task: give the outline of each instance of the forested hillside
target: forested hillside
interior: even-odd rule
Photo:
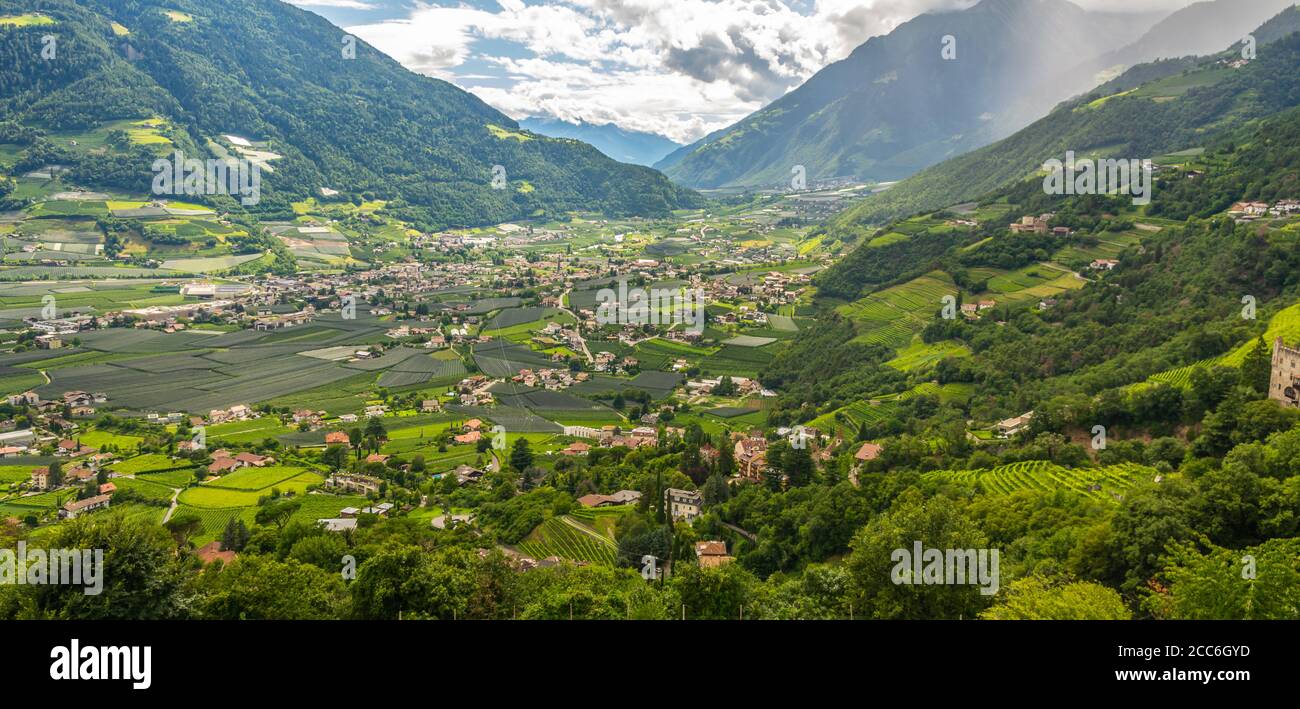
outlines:
[[[1063,103],[1045,117],[1004,140],[927,169],[846,211],[836,222],[837,228],[850,230],[859,225],[874,224],[975,199],[1037,172],[1045,160],[1064,157],[1065,151],[1129,158],[1148,158],[1201,145],[1205,135],[1248,119],[1266,116],[1300,103],[1300,39],[1290,34],[1300,27],[1300,9],[1290,8],[1259,30],[1257,59],[1240,68],[1230,68],[1226,63],[1240,58],[1240,47],[1193,63],[1173,61],[1135,67],[1120,78],[1083,97]]]
[[[616,215],[661,214],[696,200],[651,169],[617,163],[582,143],[547,138],[520,130],[517,123],[451,84],[412,73],[357,39],[351,59],[345,33],[314,14],[272,0],[231,0],[219,3],[149,0],[49,0],[38,4],[52,25],[0,27],[0,116],[44,133],[93,126],[119,119],[163,118],[173,126],[171,140],[193,157],[208,157],[235,135],[279,157],[270,163],[261,212],[284,214],[290,201],[332,190],[344,197],[390,199],[389,211],[423,228],[486,223],[575,209],[600,209]],[[29,161],[72,165],[76,177],[88,183],[147,192],[152,156],[145,150],[106,151],[95,155],[36,136]],[[31,2],[0,2],[0,14],[31,11]],[[55,59],[42,59],[43,36],[56,36]],[[494,165],[504,169],[505,189],[493,189]]]

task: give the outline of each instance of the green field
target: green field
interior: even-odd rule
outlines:
[[[609,566],[614,564],[616,548],[613,540],[571,517],[550,517],[530,533],[526,539],[517,545],[521,551],[537,559],[542,559],[553,556],[572,561],[580,561]]]
[[[1007,494],[1026,489],[1048,492],[1059,490],[1069,490],[1099,501],[1114,501],[1120,498],[1126,490],[1138,482],[1153,480],[1157,473],[1154,469],[1131,463],[1127,463],[1105,467],[1068,469],[1045,461],[1026,461],[1001,466],[988,470],[938,471],[922,474],[922,480],[970,485],[995,494]]]

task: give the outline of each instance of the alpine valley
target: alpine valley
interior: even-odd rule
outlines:
[[[868,41],[757,112],[686,147],[615,125],[512,118],[452,83],[415,73],[317,13],[276,0],[0,0],[0,549],[103,549],[102,594],[77,586],[0,582],[0,619],[454,619],[458,620],[667,619],[1298,619],[1300,572],[1300,8],[1272,0],[1212,0],[1170,12],[1106,13],[1059,0],[988,0],[915,17]],[[933,582],[935,550],[969,560],[957,582]],[[1099,167],[1061,189],[1063,165]]]

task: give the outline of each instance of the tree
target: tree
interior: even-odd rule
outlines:
[[[348,434],[350,445],[355,452],[355,456],[358,461],[361,458],[362,446],[365,436],[360,428],[354,428],[347,432]]]
[[[534,457],[527,438],[521,436],[516,439],[511,452],[509,462],[512,469],[521,474],[533,463]]]
[[[304,502],[300,499],[291,499],[287,500],[275,500],[262,505],[255,514],[255,520],[257,524],[262,525],[273,524],[278,528],[282,529],[289,520],[301,507]]]
[[[803,487],[813,482],[814,464],[807,445],[801,447],[789,446],[785,449],[780,462],[781,467],[787,478],[790,487]]]
[[[348,592],[340,575],[291,559],[280,561],[268,556],[244,556],[218,571],[212,567],[200,577],[200,587],[203,591],[197,616],[207,619],[247,620],[332,620],[346,617],[349,605]]]
[[[202,529],[202,520],[198,515],[192,512],[185,511],[176,513],[163,525],[172,535],[178,546],[185,546],[190,536],[196,533]]]
[[[734,474],[736,468],[735,461],[734,447],[727,438],[725,434],[720,435],[719,453],[717,467],[719,474],[728,478]]]
[[[670,586],[679,596],[687,618],[693,620],[731,620],[740,619],[743,606],[751,603],[758,581],[751,573],[738,564],[729,564],[712,568],[703,568],[693,564],[681,563],[674,565]]]
[[[1271,349],[1262,335],[1256,340],[1255,345],[1247,354],[1241,365],[1241,383],[1249,387],[1257,393],[1263,395],[1267,395],[1271,375],[1272,361]]]
[[[984,533],[970,518],[960,502],[944,497],[925,499],[914,487],[901,494],[885,513],[873,519],[854,536],[847,564],[852,576],[849,593],[857,613],[874,619],[954,619],[974,617],[992,602],[972,578],[965,585],[930,584],[907,573],[908,583],[896,582],[896,573],[903,562],[896,554],[900,549],[912,555],[916,543],[929,550],[987,550],[990,545]]]
[[[980,613],[979,618],[994,620],[1131,620],[1132,613],[1117,592],[1099,584],[1088,582],[1056,582],[1036,576],[1015,580],[1006,590],[1005,596],[995,605]]]
[[[727,479],[720,474],[714,474],[707,479],[702,489],[702,493],[703,501],[706,506],[711,506],[725,502],[730,498],[730,487],[728,484]]]
[[[242,551],[247,543],[250,535],[250,531],[242,520],[237,518],[233,518],[228,521],[222,534],[222,550],[227,551]]]
[[[334,444],[327,447],[322,454],[322,462],[329,467],[334,470],[342,469],[346,464],[347,460],[347,447],[338,444]]]
[[[86,585],[50,584],[16,586],[10,594],[0,593],[0,619],[131,620],[184,618],[190,605],[191,594],[187,587],[187,574],[172,538],[163,527],[111,510],[104,513],[78,517],[56,528],[48,539],[50,549],[102,550],[102,563],[94,580]],[[100,593],[86,594],[86,588],[97,585]]]
[[[1218,620],[1295,619],[1295,610],[1300,604],[1300,539],[1272,539],[1261,545],[1240,550],[1212,547],[1203,552],[1193,543],[1187,542],[1172,546],[1167,558],[1168,566],[1159,574],[1163,583],[1159,587],[1143,589],[1146,595],[1142,605],[1157,618],[1191,620],[1213,619]]]
[[[378,416],[368,418],[364,433],[366,437],[378,440],[386,439],[387,434],[386,429],[382,421]]]

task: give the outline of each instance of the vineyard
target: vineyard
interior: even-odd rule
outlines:
[[[573,561],[580,561],[610,566],[614,564],[616,547],[613,541],[582,524],[572,517],[550,517],[530,533],[526,539],[518,544],[519,550],[536,559],[542,559],[553,556]]]
[[[839,426],[849,425],[855,430],[864,423],[873,424],[898,414],[898,403],[919,395],[936,396],[944,403],[968,401],[975,391],[972,384],[954,383],[939,385],[932,382],[926,382],[900,394],[882,396],[873,403],[866,400],[858,401],[812,420],[808,425],[824,430],[831,430]]]
[[[1191,375],[1195,369],[1213,367],[1240,367],[1251,350],[1256,346],[1257,339],[1250,339],[1223,355],[1152,375],[1146,383],[1162,383],[1181,388],[1189,388]],[[1272,318],[1263,337],[1266,344],[1271,348],[1276,338],[1281,337],[1288,344],[1293,345],[1300,341],[1300,303],[1282,310]]]
[[[914,337],[942,306],[942,297],[956,295],[956,287],[945,273],[935,272],[903,284],[882,290],[853,303],[840,307],[839,311],[855,323],[860,334],[855,341],[897,348],[907,347]]]
[[[1126,463],[1103,467],[1068,469],[1046,461],[1026,461],[999,466],[992,469],[953,471],[936,471],[923,474],[922,479],[931,482],[975,486],[993,494],[1007,494],[1026,489],[1046,492],[1069,490],[1099,501],[1115,500],[1139,481],[1154,479],[1157,473],[1154,469],[1132,463]]]

